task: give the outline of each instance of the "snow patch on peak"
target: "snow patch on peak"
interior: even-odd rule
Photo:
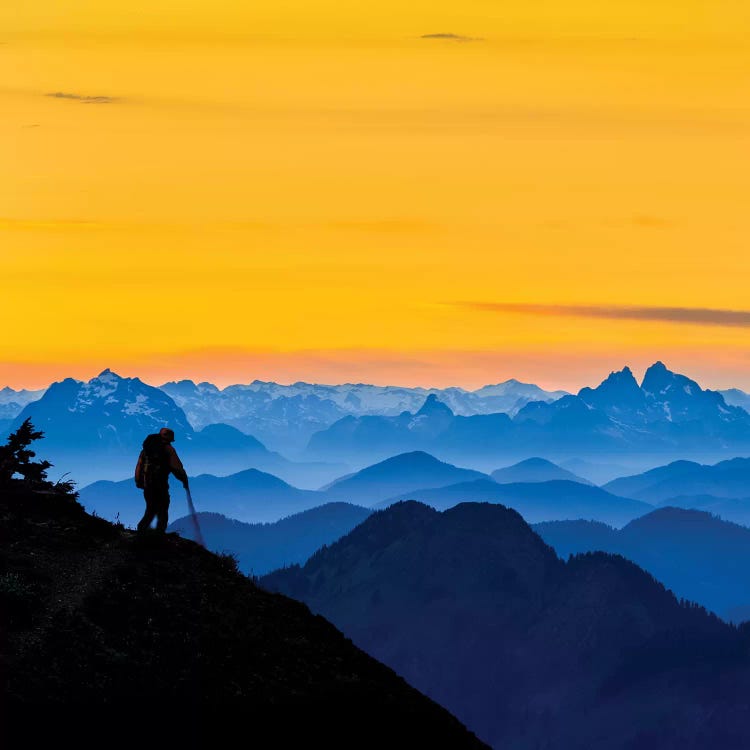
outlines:
[[[109,376],[93,378],[92,380],[82,386],[77,401],[90,405],[93,399],[102,399],[113,393],[117,390],[119,384],[119,380]]]
[[[148,416],[152,415],[157,412],[157,409],[150,405],[148,397],[143,394],[137,394],[135,400],[126,402],[123,407],[123,413],[130,415],[140,414]]]

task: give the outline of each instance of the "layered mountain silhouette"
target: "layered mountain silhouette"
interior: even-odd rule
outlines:
[[[241,522],[216,513],[200,512],[196,514],[203,539],[207,548],[219,554],[232,554],[237,560],[239,569],[249,576],[260,576],[278,568],[303,563],[318,549],[335,541],[350,531],[372,513],[371,509],[343,502],[332,502],[281,519],[275,522],[250,524]],[[188,515],[177,519],[168,526],[168,531],[179,533],[182,537],[196,541],[194,522]]]
[[[222,514],[230,518],[250,523],[273,522],[286,516],[322,505],[326,500],[319,492],[299,489],[270,474],[253,469],[221,477],[205,474],[190,478],[191,493],[197,510]],[[86,510],[108,520],[120,522],[127,526],[134,526],[143,514],[144,506],[143,493],[135,487],[133,479],[116,482],[100,481],[83,487],[80,492],[80,499]],[[171,499],[170,514],[174,517],[176,512],[181,516],[187,508],[184,490],[179,482],[170,477]]]
[[[319,491],[300,489],[271,474],[250,469],[225,476],[202,474],[190,479],[192,493],[198,510],[225,515],[231,519],[251,523],[270,523],[292,514],[333,502],[342,502],[370,507],[382,499],[413,488],[437,487],[464,479],[487,476],[479,472],[449,465],[421,451],[399,455],[339,478]],[[110,520],[133,526],[143,513],[143,497],[131,478],[117,482],[103,481],[91,483],[80,490],[81,501],[88,511]],[[182,507],[184,493],[179,482],[170,478],[174,508]]]
[[[543,458],[533,457],[512,465],[495,470],[490,475],[493,480],[499,483],[532,482],[540,482],[556,480],[564,480],[578,482],[584,484],[593,484],[588,480],[579,476]]]
[[[726,498],[707,495],[691,495],[687,496],[677,496],[661,502],[657,505],[701,510],[724,520],[745,526],[750,528],[750,497],[742,498]]]
[[[750,449],[750,414],[743,409],[727,404],[719,392],[702,389],[695,381],[667,369],[663,362],[657,362],[648,368],[640,385],[628,367],[610,374],[597,388],[582,388],[577,395],[567,395],[550,402],[529,402],[512,417],[507,414],[491,414],[468,416],[451,415],[447,406],[431,396],[418,412],[404,412],[396,416],[346,417],[312,436],[308,445],[308,455],[322,458],[338,455],[351,463],[366,458],[377,461],[392,447],[396,452],[424,450],[443,460],[463,463],[482,470],[492,462],[496,469],[499,458],[517,460],[541,454],[558,463],[584,455],[597,461],[654,464],[656,457],[680,457],[736,454],[744,448]]]
[[[301,382],[285,385],[257,380],[247,385],[237,384],[221,389],[210,383],[197,383],[187,380],[165,383],[160,386],[186,413],[196,430],[213,423],[226,423],[259,437],[266,445],[287,455],[293,455],[302,450],[312,434],[329,426],[342,417],[367,415],[396,416],[405,411],[417,412],[428,396],[435,395],[455,413],[463,415],[499,412],[514,413],[531,400],[549,401],[567,394],[563,391],[546,392],[538,386],[511,380],[470,391],[460,388],[433,389],[359,384],[326,385]]]
[[[0,736],[3,747],[164,748],[234,747],[239,743],[262,747],[433,747],[486,748],[444,709],[348,641],[334,626],[295,600],[263,590],[237,571],[232,557],[216,555],[177,535],[141,536],[87,514],[75,500],[22,491],[0,493],[0,519],[3,543],[0,549],[0,646],[2,705]]]
[[[438,488],[419,490],[403,494],[377,504],[375,508],[382,508],[402,500],[416,500],[439,510],[444,510],[464,502],[483,502],[501,504],[512,508],[522,515],[529,524],[544,520],[581,519],[600,521],[618,527],[652,510],[653,506],[644,502],[615,495],[595,486],[567,480],[499,484],[493,480],[481,479]]]
[[[247,523],[272,523],[290,515],[335,502],[380,509],[402,500],[417,500],[442,511],[463,502],[485,502],[500,503],[514,508],[530,523],[552,520],[579,519],[596,520],[618,527],[652,510],[655,505],[609,492],[592,484],[562,479],[542,481],[499,483],[483,473],[446,463],[422,451],[413,451],[397,455],[342,477],[317,491],[300,489],[271,474],[252,469],[220,477],[205,473],[191,479],[191,489],[198,511],[226,516],[229,520]],[[80,492],[81,501],[88,511],[133,528],[143,512],[143,497],[131,478],[117,482],[101,481],[85,486]],[[533,459],[510,468],[527,476],[541,466],[542,476],[566,473],[546,462]],[[184,515],[186,508],[185,492],[176,480],[172,479],[172,515]]]
[[[609,481],[629,474],[633,472],[633,467],[617,463],[597,461],[592,461],[579,457],[562,460],[559,465],[563,468],[598,485],[602,485]],[[652,464],[644,468],[651,468]]]
[[[712,465],[707,465],[689,461],[678,461],[635,475],[619,478],[605,484],[604,488],[612,492],[654,503],[664,502],[676,497],[701,496],[712,496],[718,498],[747,498],[750,494],[750,458],[735,457]]]
[[[348,413],[330,398],[324,387],[307,389],[288,387],[286,393],[283,387],[276,384],[257,381],[247,385],[237,384],[221,389],[210,383],[195,383],[189,379],[177,382],[168,382],[159,387],[188,413],[191,424],[197,429],[216,423],[226,423],[243,431],[256,435],[268,445],[283,452],[297,452],[313,432],[324,428]]]
[[[0,389],[0,420],[9,423],[17,416],[27,404],[40,398],[44,394],[44,389],[36,390],[29,390],[27,389],[15,390],[7,386]]]
[[[341,502],[372,508],[382,508],[401,500],[415,499],[442,510],[464,502],[489,502],[505,504],[517,510],[531,523],[547,520],[578,519],[599,520],[618,527],[654,509],[652,504],[614,494],[590,484],[565,480],[499,483],[482,473],[443,462],[421,450],[397,455],[340,478],[317,491],[301,489],[287,483],[274,475],[252,469],[222,477],[206,474],[191,478],[191,489],[198,511],[218,514],[247,523],[271,523],[290,515],[333,502]],[[81,501],[88,511],[132,527],[143,514],[143,497],[131,478],[120,482],[100,481],[83,487],[80,493]],[[184,491],[177,480],[172,479],[172,513],[183,514],[185,509]],[[539,465],[532,460],[530,467]],[[521,463],[521,471],[528,471]]]
[[[177,438],[175,446],[190,472],[230,473],[249,468],[272,472],[302,485],[317,486],[338,476],[347,468],[345,464],[297,463],[269,450],[255,438],[227,425],[210,425],[199,431],[194,430],[183,411],[166,393],[135,378],[124,378],[106,369],[96,377],[86,382],[68,379],[51,385],[40,398],[27,404],[9,427],[14,430],[28,417],[45,432],[48,456],[55,466],[65,466],[81,485],[101,479],[115,480],[131,475],[143,440],[149,434],[167,425],[173,429]]]
[[[454,415],[449,408],[433,396],[429,396],[421,408],[414,413],[406,411],[394,417],[372,416],[348,416],[312,436],[307,446],[306,456],[322,459],[336,454],[351,464],[376,462],[396,453],[423,451],[437,456],[443,460],[474,463],[476,459],[489,453],[494,455],[506,448],[513,426],[511,418],[504,413],[465,417]]]
[[[636,519],[619,530],[600,523],[581,521],[561,521],[540,523],[533,526],[534,530],[564,558],[572,554],[601,551],[622,555],[646,570],[673,591],[676,596],[698,602],[725,619],[733,619],[736,613],[750,607],[750,529],[724,521],[706,512],[673,508],[661,508]]]
[[[601,553],[579,555],[564,563],[514,510],[496,504],[464,503],[442,512],[410,500],[376,512],[339,541],[313,555],[306,564],[276,571],[260,579],[260,586],[300,599],[332,622],[355,643],[445,707],[494,748],[560,748],[584,750],[742,748],[750,743],[746,695],[750,684],[749,637],[747,630],[731,627],[698,606],[681,602],[645,571],[623,557]]]
[[[387,498],[418,489],[440,487],[464,481],[486,478],[481,472],[462,468],[443,462],[422,451],[415,451],[397,455],[333,482],[324,490],[326,497],[371,506]]]
[[[733,406],[741,407],[746,411],[750,412],[750,394],[747,393],[739,389],[733,388],[732,389],[720,390],[719,393],[721,393],[724,398],[726,403]]]
[[[424,451],[443,461],[487,473],[534,456],[542,456],[577,475],[598,483],[618,474],[634,473],[676,459],[713,462],[750,452],[750,413],[726,401],[721,393],[700,388],[698,384],[656,362],[638,385],[629,368],[611,374],[597,388],[583,388],[575,395],[546,391],[514,380],[468,392],[461,389],[412,389],[354,384],[335,386],[298,383],[289,386],[259,382],[220,389],[210,383],[176,382],[155,388],[136,378],[123,378],[107,369],[86,383],[68,378],[38,392],[0,391],[0,429],[7,434],[29,417],[46,432],[50,459],[55,466],[64,466],[81,486],[100,479],[115,480],[129,476],[135,455],[145,435],[168,423],[177,433],[176,447],[190,464],[190,473],[231,474],[251,467],[272,474],[304,489],[320,488],[339,477],[401,453]],[[624,467],[622,472],[606,468],[610,463]],[[589,468],[585,471],[574,468],[576,460]]]

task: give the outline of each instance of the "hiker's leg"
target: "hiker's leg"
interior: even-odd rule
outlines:
[[[157,520],[156,527],[157,532],[165,533],[168,523],[168,512],[170,501],[169,492],[167,488],[159,497],[158,504],[156,511]]]
[[[153,520],[157,513],[157,509],[154,500],[155,500],[153,491],[149,488],[144,488],[144,497],[146,504],[146,509],[143,516],[137,525],[137,531],[143,531],[149,529]]]

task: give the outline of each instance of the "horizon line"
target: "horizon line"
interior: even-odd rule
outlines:
[[[564,395],[576,395],[581,389],[597,387],[612,375],[629,370],[640,388],[648,370],[660,364],[673,373],[684,376],[698,383],[703,390],[724,391],[734,389],[742,391],[740,387],[716,388],[701,385],[699,380],[667,366],[659,359],[643,369],[643,374],[640,378],[636,377],[633,366],[625,365],[618,369],[611,369],[593,385],[580,385],[573,389],[562,387],[546,387],[530,380],[511,377],[503,380],[489,381],[475,387],[455,384],[443,385],[416,385],[400,384],[394,381],[378,383],[377,379],[369,380],[349,380],[337,382],[312,379],[295,379],[283,380],[256,378],[247,381],[216,378],[217,382],[211,379],[195,377],[177,377],[164,379],[130,374],[122,375],[118,372],[119,368],[106,367],[100,370],[95,367],[96,373],[86,378],[66,376],[48,381],[46,385],[36,386],[23,385],[17,388],[9,384],[0,385],[0,391],[9,390],[14,392],[31,391],[45,392],[53,385],[69,380],[81,383],[85,383],[110,373],[121,379],[135,379],[149,386],[161,389],[166,385],[188,382],[194,385],[209,385],[221,392],[233,387],[247,387],[255,384],[270,385],[286,388],[297,386],[316,386],[326,388],[334,388],[362,386],[376,388],[390,388],[408,390],[436,391],[457,390],[467,393],[475,393],[485,388],[513,383],[538,388],[546,393],[560,393]]]

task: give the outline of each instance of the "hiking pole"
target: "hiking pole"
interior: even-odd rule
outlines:
[[[189,486],[185,486],[187,500],[192,522],[193,523],[196,539],[199,544],[205,548],[205,543],[200,528],[193,502]]]

